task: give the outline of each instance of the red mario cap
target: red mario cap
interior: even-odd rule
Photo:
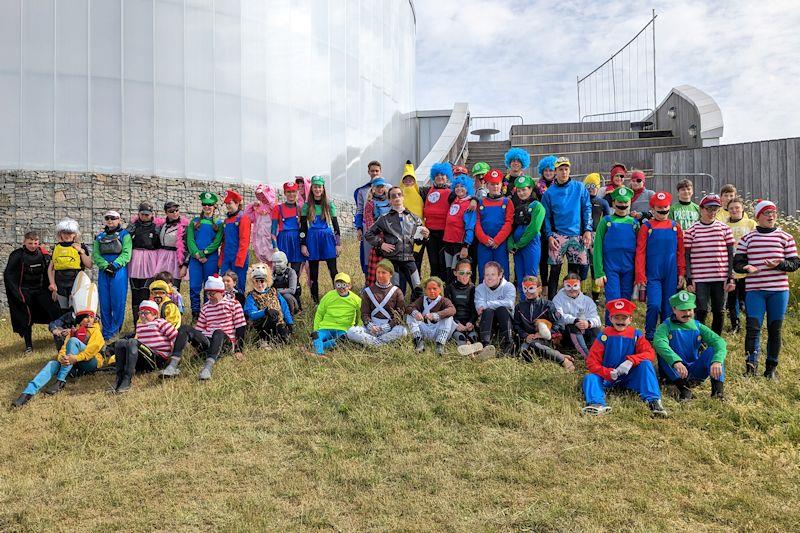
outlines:
[[[290,181],[283,184],[283,190],[284,192],[297,191],[298,189],[298,184],[295,182]]]
[[[226,191],[226,195],[222,203],[227,203],[232,201],[237,203],[241,203],[243,199],[242,195],[234,190],[230,189]]]
[[[453,166],[453,175],[470,174],[465,166],[455,165],[457,166]]]
[[[487,183],[501,183],[504,177],[504,173],[502,171],[495,169],[491,169],[488,173],[484,175],[484,181]]]
[[[671,193],[664,191],[659,191],[650,198],[649,202],[651,207],[664,206],[670,206],[672,201]]]
[[[634,303],[624,298],[612,300],[606,303],[606,310],[609,312],[610,316],[619,315],[625,315],[632,316],[636,306]]]

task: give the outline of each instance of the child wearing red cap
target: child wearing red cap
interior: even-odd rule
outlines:
[[[654,366],[655,354],[653,347],[644,337],[642,332],[630,326],[635,308],[635,304],[625,298],[608,301],[606,308],[611,318],[612,326],[606,327],[590,349],[586,364],[589,373],[584,377],[582,386],[586,405],[581,411],[585,414],[603,414],[612,410],[606,404],[605,391],[614,388],[623,388],[637,392],[655,416],[666,416],[667,413],[662,404],[659,386]]]
[[[514,206],[510,199],[502,194],[502,190],[504,174],[496,169],[492,169],[485,175],[484,180],[488,188],[488,195],[480,201],[475,226],[475,235],[478,241],[477,254],[479,278],[482,282],[485,265],[490,261],[494,261],[500,264],[504,272],[510,271],[507,244],[507,240],[512,230],[514,214]]]
[[[637,237],[635,267],[635,285],[641,288],[646,286],[646,295],[647,307],[645,325],[645,337],[652,342],[658,324],[670,317],[671,309],[669,298],[676,293],[679,286],[683,287],[685,273],[684,234],[680,224],[669,219],[671,196],[667,191],[660,191],[651,197],[650,204],[654,217],[643,221]]]
[[[223,235],[223,241],[220,248],[219,261],[220,272],[234,271],[238,277],[237,288],[240,293],[244,293],[245,289],[249,262],[249,250],[251,235],[251,220],[242,211],[243,198],[239,193],[233,190],[227,190],[223,201],[227,208],[227,217],[224,222]]]
[[[650,206],[650,199],[656,192],[645,188],[646,177],[643,171],[639,170],[632,170],[630,180],[630,187],[634,192],[631,204],[631,216],[640,221],[649,216]]]
[[[272,224],[273,248],[284,253],[292,269],[296,274],[299,281],[301,267],[305,259],[301,252],[300,235],[300,208],[298,204],[298,191],[299,187],[296,182],[290,181],[283,184],[283,191],[286,200],[272,208]],[[297,294],[299,302],[299,291]]]

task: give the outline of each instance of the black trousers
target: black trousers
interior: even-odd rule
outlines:
[[[562,282],[561,277],[562,264],[556,265],[549,265],[549,272],[547,277],[548,297],[550,300],[558,293],[560,283]],[[568,263],[568,273],[574,273],[580,275],[582,280],[586,278],[582,271],[582,266],[577,264]]]
[[[176,338],[172,355],[181,359],[183,351],[189,342],[200,353],[206,358],[218,359],[224,349],[233,347],[231,341],[222,330],[217,330],[213,331],[212,336],[208,337],[198,330],[188,325],[182,325]]]
[[[725,291],[725,282],[719,281],[714,282],[695,282],[695,286],[696,302],[697,306],[696,311],[696,317],[698,321],[705,324],[705,320],[708,314],[709,302],[711,307],[711,311],[713,315],[711,329],[718,334],[722,333],[724,321],[724,309],[726,296]]]
[[[431,275],[436,276],[443,280],[445,279],[447,274],[446,267],[444,263],[443,250],[444,244],[443,240],[444,230],[430,230],[430,234],[426,243],[426,248],[430,265]]]
[[[310,290],[313,301],[317,303],[319,302],[319,286],[318,282],[319,272],[319,265],[320,261],[309,261],[309,272],[311,281],[310,284]],[[337,265],[337,258],[333,258],[325,261],[326,262],[332,283],[338,272]],[[299,273],[298,275],[298,287],[299,285]]]
[[[739,313],[744,310],[746,293],[745,288],[745,278],[735,279],[735,290],[727,294],[727,301],[726,305],[732,329],[737,329],[739,323]]]
[[[492,337],[494,332],[498,333],[500,337],[501,345],[506,348],[513,347],[514,342],[512,330],[512,316],[508,309],[504,307],[499,307],[494,309],[484,309],[479,320],[479,334],[481,342],[486,345],[491,344]]]
[[[131,290],[131,305],[133,316],[133,324],[136,324],[138,320],[139,310],[139,304],[143,301],[149,298],[149,279],[133,278],[129,278],[129,282]]]
[[[268,310],[264,317],[258,320],[253,321],[252,327],[260,339],[265,340],[276,340],[284,343],[289,337],[289,327],[284,323],[280,325],[278,318],[278,312],[274,310]]]
[[[121,339],[114,344],[116,375],[118,384],[126,374],[131,380],[134,376],[136,371],[150,371],[166,367],[167,360],[156,354],[152,350],[135,338]]]
[[[414,260],[415,268],[421,279],[422,273],[422,263],[425,251],[425,246],[422,246],[419,251],[413,253]],[[405,296],[407,294],[406,289],[409,284],[411,285],[412,293],[415,288],[413,284],[409,281],[407,281],[407,276],[399,273],[397,286]],[[393,262],[396,272],[400,272],[398,266],[400,262]]]

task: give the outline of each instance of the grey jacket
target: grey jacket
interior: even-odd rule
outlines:
[[[375,249],[379,256],[385,257],[391,260],[405,262],[414,260],[413,254],[415,241],[414,236],[418,228],[424,225],[422,220],[407,209],[400,213],[393,208],[387,213],[380,216],[364,235],[365,240]],[[384,242],[395,246],[395,250],[391,253],[385,252],[379,248]]]

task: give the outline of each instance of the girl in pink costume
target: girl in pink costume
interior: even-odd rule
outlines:
[[[245,213],[250,219],[253,224],[252,229],[252,244],[253,250],[259,262],[266,263],[272,266],[272,253],[273,255],[271,228],[271,212],[276,202],[276,192],[270,185],[260,184],[255,188],[255,194],[256,200],[246,207]]]

